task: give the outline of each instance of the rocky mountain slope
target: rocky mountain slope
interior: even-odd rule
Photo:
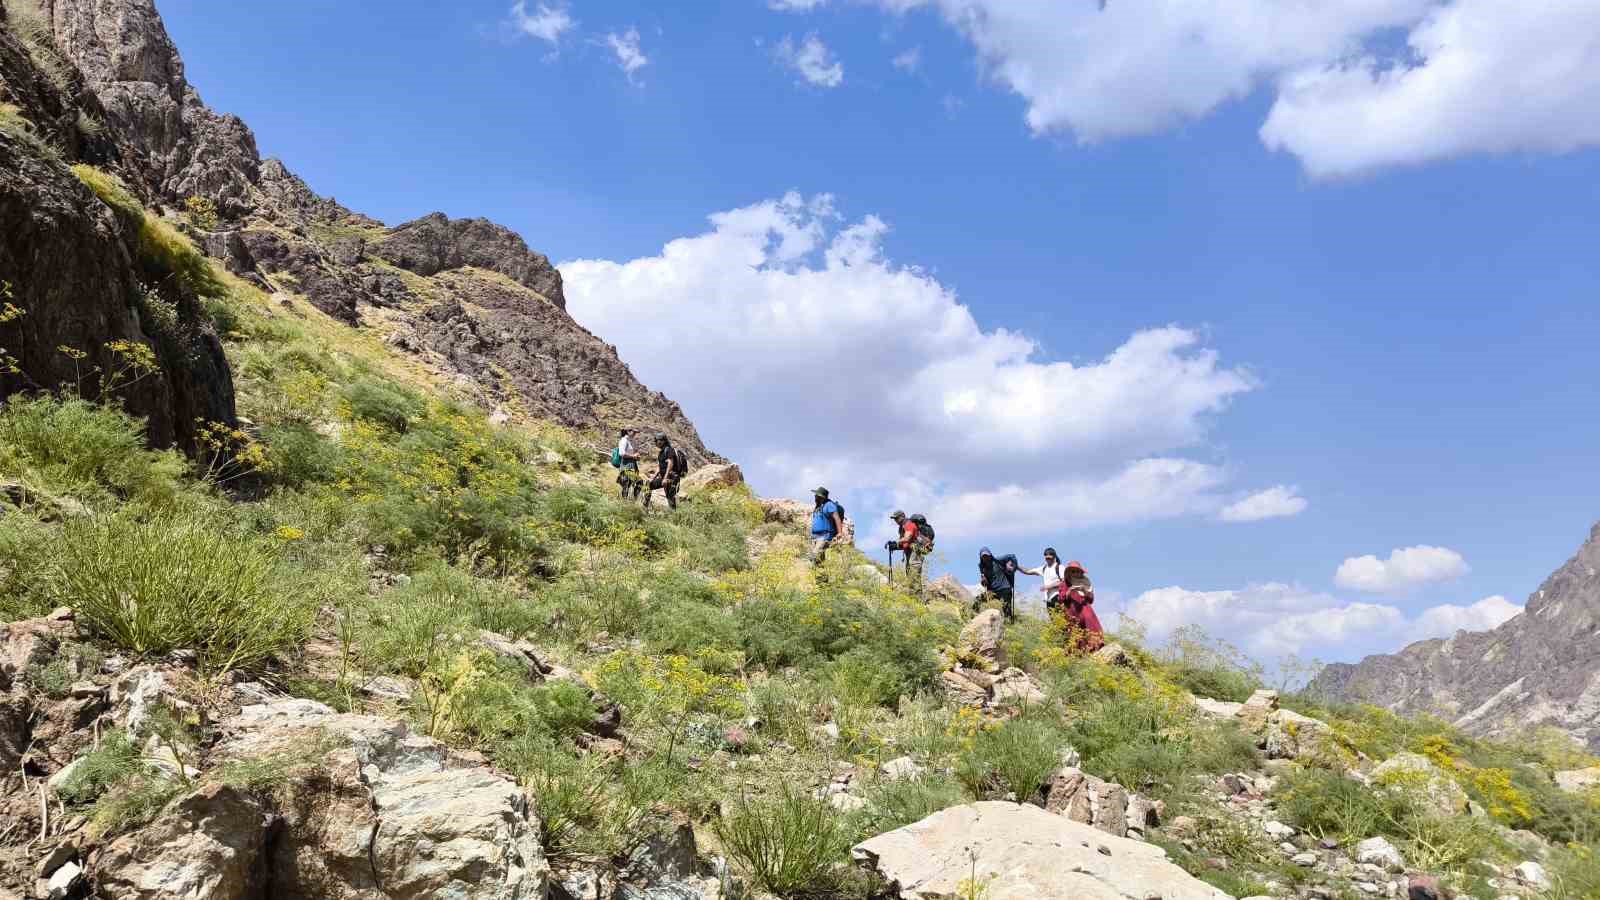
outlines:
[[[1331,698],[1367,702],[1409,714],[1426,713],[1439,716],[1474,734],[1515,737],[1541,726],[1553,726],[1600,750],[1600,526],[1597,522],[1584,545],[1528,598],[1524,611],[1490,632],[1459,632],[1451,638],[1417,642],[1392,655],[1370,656],[1357,664],[1328,665],[1309,686],[1311,692]]]
[[[567,316],[559,272],[512,231],[484,220],[454,220],[437,213],[391,228],[315,194],[280,162],[260,159],[253,134],[239,118],[210,111],[193,86],[151,0],[8,0],[0,56],[0,101],[12,105],[7,142],[30,154],[41,147],[49,163],[36,172],[10,154],[0,197],[6,227],[0,241],[0,280],[11,283],[16,305],[33,315],[7,345],[25,374],[41,385],[61,384],[70,368],[56,346],[82,347],[95,354],[112,339],[156,337],[126,321],[143,289],[159,290],[188,315],[197,292],[166,284],[158,273],[104,259],[107,251],[73,232],[108,231],[103,214],[58,162],[91,162],[116,175],[160,218],[183,230],[226,269],[271,293],[303,297],[324,314],[388,340],[474,402],[514,418],[547,420],[598,435],[622,424],[668,433],[700,461],[714,459],[678,405],[639,383],[611,347]],[[227,373],[203,316],[193,312],[187,355],[208,357],[211,364],[162,366],[170,383],[142,398],[154,438],[183,443],[195,417],[232,424]],[[80,208],[63,210],[67,224],[28,223],[28,215],[63,208],[63,192],[73,193]],[[125,296],[122,324],[111,320],[102,305]]]
[[[619,500],[612,470],[577,431],[632,420],[695,439],[671,403],[635,384],[615,356],[565,317],[557,273],[504,228],[432,216],[392,230],[316,195],[278,163],[258,160],[247,128],[200,105],[147,0],[0,0],[0,277],[5,401],[0,404],[0,900],[433,900],[986,900],[1194,898],[1590,900],[1600,895],[1600,760],[1563,745],[1479,741],[1445,724],[1267,691],[1222,648],[1146,649],[1124,636],[1091,656],[1077,655],[1063,624],[1026,615],[1010,625],[946,576],[915,597],[846,541],[818,567],[808,561],[808,503],[752,497],[732,464],[697,468],[676,510]]]

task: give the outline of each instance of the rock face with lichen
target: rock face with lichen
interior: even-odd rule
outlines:
[[[1600,526],[1597,522],[1585,544],[1529,597],[1523,612],[1489,632],[1460,632],[1447,639],[1427,640],[1410,645],[1397,654],[1371,656],[1354,665],[1328,665],[1311,684],[1309,690],[1330,698],[1373,703],[1402,713],[1438,715],[1470,733],[1494,736],[1516,735],[1537,726],[1553,726],[1600,750],[1600,579]]]

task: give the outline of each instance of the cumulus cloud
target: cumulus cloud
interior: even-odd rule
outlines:
[[[1300,69],[1285,77],[1260,137],[1270,147],[1294,153],[1312,175],[1322,176],[1357,175],[1380,167],[1422,163],[1471,152],[1563,152],[1600,143],[1600,7],[1591,0],[1552,0],[1530,4],[1507,3],[1502,0],[1461,0],[1435,9],[1408,35],[1409,59],[1397,62],[1370,54]]]
[[[1124,613],[1147,629],[1151,639],[1162,642],[1180,628],[1193,625],[1236,642],[1251,653],[1268,658],[1289,654],[1320,653],[1376,633],[1387,639],[1406,619],[1396,607],[1366,603],[1345,603],[1329,595],[1288,584],[1271,582],[1234,590],[1195,591],[1176,586],[1153,589],[1137,596]]]
[[[713,215],[709,231],[671,241],[656,255],[628,261],[582,260],[561,263],[570,312],[581,322],[614,342],[641,380],[666,391],[681,403],[713,447],[739,460],[758,489],[771,494],[801,494],[818,483],[844,488],[853,509],[916,507],[939,517],[941,536],[956,540],[979,532],[1011,534],[1070,526],[1216,514],[1226,503],[1224,467],[1177,453],[1203,442],[1215,417],[1257,383],[1244,369],[1224,365],[1198,332],[1173,325],[1138,331],[1097,359],[1076,363],[1046,358],[1030,338],[1003,328],[983,330],[953,290],[924,270],[885,259],[881,243],[890,226],[873,215],[846,222],[827,196],[790,195]]]
[[[1313,0],[1199,0],[1156,3],[1028,2],[997,0],[877,0],[894,13],[918,7],[933,8],[972,43],[991,77],[1024,98],[1028,125],[1037,133],[1068,131],[1084,142],[1162,131],[1207,114],[1226,101],[1244,96],[1275,75],[1293,67],[1339,58],[1358,46],[1359,38],[1375,30],[1416,22],[1434,0],[1352,0],[1336,3]]]
[[[1295,488],[1280,485],[1253,494],[1223,508],[1218,515],[1222,521],[1235,523],[1260,521],[1265,519],[1295,516],[1307,509],[1308,502],[1298,495]]]
[[[609,33],[604,36],[604,41],[614,55],[617,64],[631,82],[637,72],[649,63],[647,56],[641,51],[640,36],[636,28],[629,28],[625,33]]]
[[[1224,636],[1259,658],[1270,659],[1290,654],[1331,659],[1355,659],[1372,652],[1391,652],[1418,640],[1450,636],[1458,630],[1490,630],[1522,610],[1499,595],[1468,605],[1437,605],[1411,615],[1391,604],[1346,601],[1329,594],[1282,583],[1265,583],[1234,590],[1197,591],[1174,586],[1148,590],[1131,601],[1124,614],[1145,627],[1151,640],[1162,643],[1182,627],[1198,627],[1213,635]]]
[[[1313,176],[1351,175],[1385,166],[1415,164],[1468,153],[1559,152],[1600,144],[1600,8],[1593,0],[1548,0],[1522,4],[1493,0],[1164,0],[1160,2],[1016,2],[1012,0],[874,0],[889,13],[928,8],[968,38],[990,78],[1023,98],[1027,123],[1037,133],[1069,133],[1084,143],[1164,131],[1208,115],[1220,106],[1264,88],[1276,91],[1276,101],[1259,135],[1268,147],[1292,152]],[[773,0],[775,8],[814,8],[823,0]],[[1404,32],[1407,46],[1394,53],[1393,36]]]
[[[776,56],[781,63],[795,72],[806,82],[816,87],[835,88],[841,85],[844,79],[844,68],[818,36],[813,32],[797,44],[791,36],[786,36],[778,46]]]
[[[1459,631],[1486,631],[1497,627],[1521,612],[1523,608],[1509,601],[1502,595],[1492,595],[1469,605],[1439,605],[1425,610],[1418,618],[1413,634],[1415,640],[1430,638],[1447,638]]]
[[[526,0],[520,0],[510,10],[510,23],[517,33],[535,38],[551,44],[559,43],[561,36],[575,27],[577,23],[564,6],[551,6],[541,3],[530,12]]]
[[[895,68],[908,73],[916,72],[920,68],[921,62],[921,47],[913,47],[898,54],[892,59],[892,63]]]
[[[1458,578],[1471,570],[1459,553],[1447,548],[1422,545],[1392,550],[1386,561],[1373,555],[1348,558],[1341,563],[1335,574],[1335,583],[1342,587],[1370,593],[1401,593],[1425,584]]]

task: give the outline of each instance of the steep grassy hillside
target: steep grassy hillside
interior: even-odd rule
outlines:
[[[613,499],[610,466],[559,428],[494,424],[414,363],[279,286],[277,299],[198,260],[238,390],[239,427],[202,423],[199,457],[143,449],[139,421],[68,391],[16,397],[0,411],[0,617],[13,622],[69,605],[82,636],[61,662],[20,675],[34,690],[55,697],[108,660],[191,660],[197,700],[245,680],[344,710],[408,719],[420,733],[485,756],[533,796],[545,851],[561,870],[606,870],[682,821],[734,861],[733,874],[780,895],[868,896],[873,881],[843,864],[850,844],[975,798],[1056,804],[1063,764],[1142,796],[1160,811],[1125,827],[1162,846],[1187,870],[1235,895],[1353,896],[1406,890],[1407,873],[1433,875],[1468,897],[1534,892],[1510,872],[1526,859],[1545,863],[1552,897],[1592,897],[1600,887],[1600,797],[1559,791],[1550,773],[1595,763],[1553,737],[1500,745],[1469,738],[1437,720],[1402,720],[1371,707],[1329,708],[1282,701],[1328,728],[1244,702],[1261,686],[1235,654],[1202,640],[1154,654],[1123,634],[1124,659],[1068,657],[1054,626],[1030,619],[1006,631],[1001,647],[1018,689],[974,704],[947,690],[950,671],[981,671],[981,652],[957,639],[969,612],[945,594],[927,605],[892,588],[858,552],[837,552],[819,573],[804,563],[802,530],[739,487],[693,492],[678,511],[645,511]],[[228,779],[269,791],[273,772],[219,767],[190,775],[151,767],[137,747],[152,740],[181,760],[205,760],[210,739],[199,719],[177,715],[103,737],[60,791],[63,814],[87,816],[94,842],[138,830],[203,779]],[[1398,873],[1358,861],[1354,846],[1385,836],[1405,857]],[[1373,765],[1405,751],[1421,755],[1429,770],[1388,776]],[[170,228],[161,237],[181,254],[187,239]],[[78,170],[99,191],[111,190],[95,170]],[[1222,700],[1209,714],[1192,697]]]

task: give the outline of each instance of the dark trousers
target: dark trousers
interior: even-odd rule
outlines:
[[[679,479],[675,477],[664,477],[658,473],[650,482],[642,504],[646,507],[651,506],[652,492],[659,489],[664,491],[669,507],[676,510],[678,504],[677,500],[679,484]]]

